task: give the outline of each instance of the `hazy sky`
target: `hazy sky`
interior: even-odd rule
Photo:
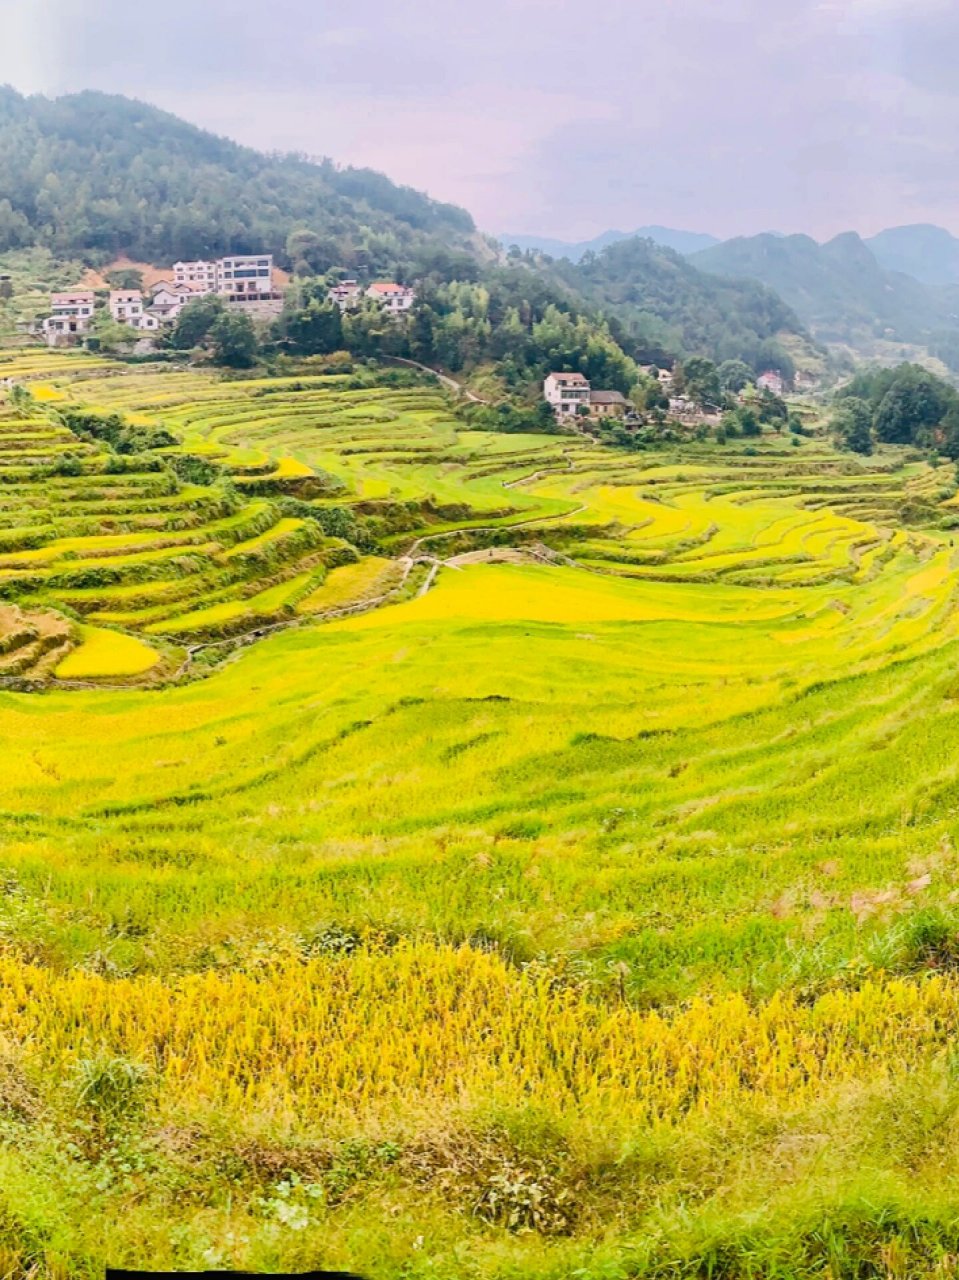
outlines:
[[[0,0],[0,79],[24,91],[52,93],[91,87],[135,95],[237,139],[266,149],[297,150],[382,169],[395,179],[468,206],[484,229],[582,238],[604,230],[659,223],[726,236],[772,229],[807,231],[821,238],[851,227],[866,233],[907,221],[936,221],[959,233],[959,3],[943,0],[227,0]]]

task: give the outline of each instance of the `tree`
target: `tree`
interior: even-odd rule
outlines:
[[[720,405],[722,393],[717,368],[713,362],[703,357],[691,357],[684,365],[686,391],[689,397],[704,407]]]
[[[99,342],[99,349],[106,351],[113,351],[131,344],[136,340],[136,331],[129,326],[120,323],[114,319],[110,311],[104,307],[95,312],[93,322],[93,333]]]
[[[764,423],[773,425],[778,432],[788,420],[789,413],[786,401],[765,387],[760,396],[757,409],[759,420]]]
[[[217,363],[236,368],[248,368],[255,362],[258,346],[256,334],[252,321],[248,315],[235,312],[223,312],[209,331],[212,340],[214,357]]]
[[[314,296],[305,307],[285,310],[277,326],[278,335],[291,347],[301,354],[327,354],[343,349],[343,329],[342,316],[338,306],[328,301],[321,301]]]
[[[144,290],[144,281],[142,271],[136,268],[122,268],[106,273],[106,279],[111,288],[119,290]]]
[[[722,391],[737,393],[743,390],[746,385],[752,380],[752,370],[741,360],[734,359],[725,361],[718,367],[718,376]]]
[[[950,387],[925,369],[907,365],[897,371],[897,376],[883,397],[876,412],[874,423],[877,437],[886,443],[929,443],[933,433],[955,402],[956,394]]]
[[[742,407],[737,412],[739,426],[743,436],[753,438],[760,437],[762,433],[760,419],[752,408]]]
[[[865,455],[873,453],[872,413],[868,404],[858,397],[851,397],[842,401],[840,407],[830,420],[829,429],[840,447]]]
[[[181,350],[188,350],[199,345],[209,334],[214,325],[226,312],[221,298],[215,295],[209,295],[197,299],[187,304],[180,313],[171,337],[171,342],[174,347]]]

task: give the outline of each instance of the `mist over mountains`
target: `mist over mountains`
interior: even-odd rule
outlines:
[[[650,239],[660,246],[687,255],[719,244],[720,240],[713,235],[670,228],[658,225],[650,225],[628,232],[609,230],[592,239],[576,242],[570,242],[532,235],[501,234],[498,238],[503,246],[508,249],[514,245],[522,250],[543,253],[557,259],[565,258],[577,264],[589,253],[599,253],[610,245],[624,240],[636,238]]]

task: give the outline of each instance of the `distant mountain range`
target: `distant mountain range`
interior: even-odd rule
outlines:
[[[959,239],[943,228],[926,224],[918,224],[886,230],[866,241],[879,263],[888,270],[907,274],[927,285],[959,285]]]
[[[934,335],[959,326],[953,291],[959,279],[959,241],[944,230],[928,227],[905,227],[887,231],[867,241],[851,231],[822,244],[803,234],[780,237],[769,235],[736,238],[691,255],[690,260],[700,269],[717,275],[759,281],[776,291],[821,341],[852,342],[876,338],[926,345]]]
[[[580,263],[589,252],[598,253],[630,239],[643,238],[684,255],[699,269],[713,275],[757,282],[776,292],[821,341],[849,343],[881,339],[926,345],[946,331],[959,331],[959,239],[941,227],[920,224],[889,229],[866,240],[850,231],[821,244],[809,236],[773,232],[721,241],[715,236],[656,226],[642,227],[631,236],[611,230],[589,241],[573,243],[532,236],[502,236],[501,243],[546,253],[555,259]]]
[[[579,263],[587,253],[599,253],[609,245],[628,239],[638,238],[649,239],[658,245],[688,255],[721,243],[718,238],[708,234],[680,230],[655,225],[642,227],[632,232],[609,230],[590,240],[577,242],[571,242],[530,235],[517,235],[503,234],[498,237],[502,245],[508,249],[514,245],[525,251],[529,250],[546,254],[556,259],[567,259],[574,263]]]

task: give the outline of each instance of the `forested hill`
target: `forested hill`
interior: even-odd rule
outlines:
[[[680,254],[643,237],[610,244],[598,255],[588,254],[578,266],[562,260],[553,264],[548,270],[587,300],[617,318],[636,341],[666,350],[710,355],[714,360],[741,359],[756,367],[781,364],[780,343],[784,337],[802,338],[804,327],[790,307],[772,290],[752,281],[719,278],[700,270]]]
[[[309,266],[322,271],[334,265],[394,271],[429,254],[460,250],[473,253],[480,242],[468,212],[395,184],[379,173],[290,156],[269,156],[204,131],[154,107],[122,97],[86,92],[54,99],[22,96],[10,88],[0,88],[0,251],[39,244],[62,256],[127,253],[138,260],[161,261],[271,250],[290,265],[286,246],[290,232],[307,226],[314,235],[302,242]]]
[[[473,323],[509,330],[516,313],[531,333],[550,307],[599,333],[606,316],[627,359],[656,359],[699,354],[718,359],[739,358],[754,366],[777,363],[778,335],[801,336],[802,326],[783,301],[758,284],[712,278],[675,252],[642,238],[627,239],[575,265],[532,254],[507,257],[478,233],[470,214],[369,171],[292,156],[267,155],[209,133],[142,102],[88,91],[51,100],[0,87],[0,253],[40,246],[59,260],[82,260],[98,267],[119,256],[166,266],[179,258],[214,257],[225,253],[270,251],[300,279],[321,278],[344,269],[364,281],[386,276],[417,282],[423,301],[434,300],[440,330],[446,310],[465,331]],[[469,360],[504,360],[479,333]],[[480,287],[462,312],[454,285]]]
[[[761,282],[777,291],[822,340],[855,342],[862,338],[889,338],[906,342],[924,342],[951,323],[945,295],[908,275],[884,269],[864,240],[850,231],[822,245],[806,235],[741,237],[695,254],[690,261],[703,270]]]

